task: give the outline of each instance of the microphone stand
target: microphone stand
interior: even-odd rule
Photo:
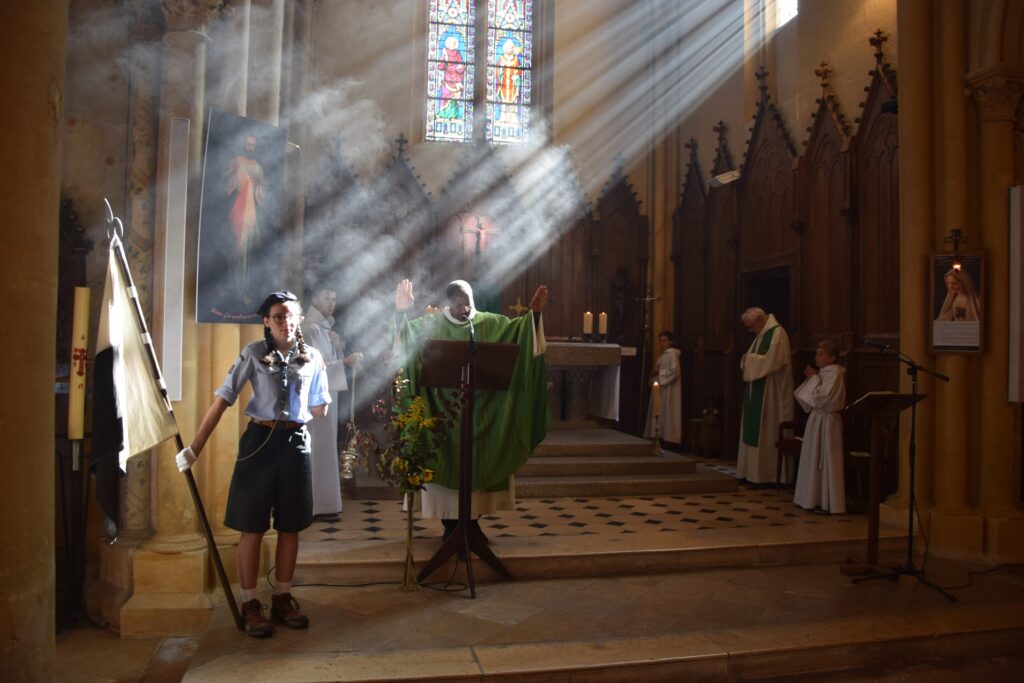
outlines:
[[[914,543],[915,539],[914,522],[916,503],[915,483],[916,471],[916,408],[918,393],[918,374],[922,371],[944,382],[949,382],[950,378],[946,375],[923,367],[907,355],[886,345],[875,342],[869,344],[879,348],[882,354],[891,357],[900,363],[907,365],[907,373],[911,378],[911,427],[908,447],[909,487],[907,557],[903,565],[892,568],[889,572],[853,578],[854,583],[880,578],[887,578],[896,582],[901,575],[910,576],[944,596],[949,601],[956,602],[956,597],[944,589],[927,579],[923,570],[917,568],[914,562]]]

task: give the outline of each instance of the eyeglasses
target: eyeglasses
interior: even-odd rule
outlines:
[[[277,323],[290,322],[301,322],[304,317],[300,314],[275,314],[268,316],[271,320]]]

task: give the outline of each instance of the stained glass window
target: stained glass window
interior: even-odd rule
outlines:
[[[473,125],[475,0],[429,0],[429,16],[426,139],[433,141],[467,142],[472,139]]]
[[[489,142],[500,144],[513,144],[524,141],[529,129],[529,109],[532,87],[532,32],[533,0],[488,0],[487,23],[487,43],[486,136]]]
[[[475,102],[474,86],[476,61],[475,49],[476,5],[483,0],[429,0],[429,22],[425,139],[431,141],[468,142],[473,139],[474,105],[484,106],[486,115],[486,140],[495,144],[513,144],[524,141],[529,131],[532,84],[532,24],[534,0],[487,0],[486,25],[479,28],[486,31],[486,63],[482,58],[479,65],[485,72],[484,102]]]

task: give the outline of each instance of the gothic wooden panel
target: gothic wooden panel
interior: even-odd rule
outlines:
[[[677,208],[673,216],[673,248],[672,259],[675,264],[675,280],[674,284],[676,305],[672,322],[679,347],[694,349],[703,346],[704,322],[704,295],[707,278],[705,268],[706,246],[707,240],[704,217],[704,184],[696,154],[696,142],[692,140],[686,145],[690,150],[690,161],[687,168],[686,178]]]
[[[593,220],[575,171],[568,159],[563,157],[560,164],[548,171],[557,178],[558,192],[552,194],[549,185],[522,188],[526,196],[521,208],[522,218],[534,227],[527,237],[530,243],[521,242],[515,246],[526,252],[523,259],[529,265],[506,284],[502,294],[502,312],[510,316],[528,305],[538,285],[544,284],[549,287],[550,296],[545,318],[545,333],[552,338],[566,338],[581,335],[583,312],[590,309],[590,249]],[[551,197],[558,196],[557,215],[552,215]]]
[[[639,203],[627,178],[617,171],[597,203],[599,217],[592,232],[591,252],[594,259],[593,264],[592,299],[594,312],[604,311],[608,313],[608,331],[609,341],[627,346],[639,346],[642,338],[643,307],[636,302],[643,297],[646,277],[647,249],[647,220],[639,213]]]
[[[705,235],[704,254],[705,281],[703,285],[703,309],[705,313],[703,324],[703,349],[725,351],[734,346],[736,331],[736,317],[739,313],[737,301],[738,267],[737,255],[738,251],[737,183],[723,185],[716,184],[708,191],[704,204]],[[736,170],[727,140],[727,127],[721,120],[713,129],[717,136],[717,145],[711,172],[712,178]]]
[[[856,298],[855,307],[857,331],[861,338],[883,337],[895,338],[899,331],[899,208],[898,185],[898,138],[897,117],[891,106],[896,102],[895,74],[885,61],[881,48],[886,39],[880,32],[871,40],[876,49],[876,68],[871,71],[872,81],[866,89],[868,93],[855,142],[857,177],[856,187],[857,267],[854,289]]]
[[[552,246],[540,254],[524,272],[505,288],[503,296],[504,311],[505,315],[514,315],[512,308],[518,302],[527,307],[536,287],[545,283],[550,289],[550,300],[545,316],[545,334],[551,338],[577,336],[581,335],[583,312],[588,309],[590,260],[589,252],[593,219],[588,213],[577,220],[570,229],[564,232]]]
[[[738,249],[737,230],[737,204],[736,183],[709,191],[706,205],[707,243],[705,259],[707,276],[704,288],[706,318],[705,349],[723,351],[731,349],[735,342],[736,318],[741,311],[737,302]]]
[[[802,239],[800,260],[802,280],[797,298],[803,330],[802,341],[805,349],[812,350],[821,339],[830,338],[840,341],[844,349],[853,346],[852,283],[852,234],[849,219],[849,138],[846,124],[830,85],[829,78],[831,71],[824,62],[814,73],[821,79],[822,93],[810,132],[806,151],[800,161],[799,188]]]
[[[740,180],[739,233],[741,271],[757,270],[791,264],[796,260],[799,248],[798,234],[793,230],[795,207],[795,169],[796,153],[777,110],[768,97],[766,83],[767,71],[762,68],[757,73],[760,82],[761,97]]]
[[[645,403],[637,397],[646,396],[646,376],[651,363],[647,340],[649,332],[644,329],[648,304],[640,301],[645,295],[646,271],[648,256],[648,228],[646,218],[640,214],[639,205],[628,179],[617,168],[597,203],[598,218],[591,233],[592,279],[591,299],[595,315],[601,311],[608,311],[608,341],[637,348],[637,357],[623,359],[622,367],[619,429],[636,434],[641,432]]]

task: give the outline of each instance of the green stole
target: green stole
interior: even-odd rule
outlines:
[[[759,442],[759,436],[766,380],[766,376],[745,384],[742,424],[742,441],[749,446],[757,447]],[[773,336],[778,324],[765,332],[757,346],[752,352],[758,355],[767,355]]]
[[[477,391],[474,414],[473,491],[500,491],[508,489],[510,476],[523,465],[546,434],[550,420],[547,392],[547,376],[544,355],[533,358],[533,328],[532,313],[510,319],[502,315],[478,311],[474,319],[477,340],[481,342],[502,342],[518,344],[519,350],[509,389],[505,391]],[[429,416],[442,415],[446,404],[455,406],[442,445],[435,473],[435,483],[451,489],[458,489],[458,463],[460,436],[457,390],[428,389],[420,384],[421,361],[418,349],[427,338],[469,341],[469,326],[457,326],[438,313],[400,322],[398,334],[404,353],[409,354],[405,367],[413,395],[421,395],[427,400]]]

